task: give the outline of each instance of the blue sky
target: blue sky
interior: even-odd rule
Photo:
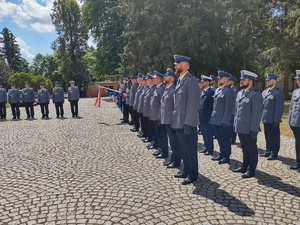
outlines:
[[[1,31],[5,26],[14,34],[19,45],[21,50],[22,57],[26,58],[30,63],[34,56],[39,53],[44,54],[52,54],[51,44],[57,37],[55,29],[51,21],[50,15],[52,6],[54,0],[0,0],[0,27]]]

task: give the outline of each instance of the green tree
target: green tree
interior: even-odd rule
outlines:
[[[3,29],[1,33],[2,36],[1,41],[2,46],[0,51],[2,56],[5,58],[6,62],[10,67],[12,69],[15,71],[20,71],[23,69],[24,65],[24,60],[22,65],[21,66],[22,62],[19,45],[17,44],[16,39],[13,33],[7,28],[3,28]]]
[[[83,18],[85,23],[91,32],[92,35],[97,46],[97,54],[95,54],[96,59],[97,77],[102,77],[107,74],[108,75],[112,75],[116,74],[121,62],[120,55],[123,51],[125,43],[125,39],[122,35],[124,31],[125,27],[127,23],[125,16],[119,13],[120,10],[121,0],[83,0],[82,13],[83,11]]]
[[[0,59],[0,82],[1,82],[5,85],[9,84],[8,83],[8,80],[9,76],[13,74],[13,72],[9,66],[5,63],[5,61]]]
[[[299,38],[300,30],[300,0],[294,1],[279,0],[273,2],[270,7],[273,16],[269,19],[268,23],[270,32],[269,40],[269,45],[265,49],[265,51],[260,54],[261,63],[265,71],[269,71],[278,73],[283,75],[284,84],[284,88],[283,90],[286,98],[290,97],[289,96],[288,89],[288,82],[295,70],[299,64],[299,60],[300,42]]]
[[[17,88],[21,89],[24,88],[24,83],[25,81],[29,81],[32,85],[33,84],[35,83],[34,78],[33,76],[28,73],[24,72],[17,72],[15,73],[9,77],[8,81],[9,85],[11,83],[15,83]]]
[[[46,67],[45,69],[45,57],[41,54],[40,53],[36,55],[33,59],[32,65],[30,66],[30,70],[33,75],[44,75]]]
[[[52,12],[51,17],[52,21],[55,26],[58,36],[57,40],[53,44],[52,46],[55,51],[57,61],[59,66],[58,69],[59,72],[62,76],[62,83],[67,84],[70,80],[74,80],[80,85],[90,80],[88,76],[87,69],[86,65],[83,59],[84,53],[87,47],[88,31],[82,20],[79,6],[76,0],[56,0],[53,4]]]

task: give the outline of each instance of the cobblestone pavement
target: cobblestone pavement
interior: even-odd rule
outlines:
[[[199,179],[194,185],[182,186],[179,179],[173,177],[178,169],[167,169],[162,165],[163,160],[155,159],[152,155],[153,151],[146,148],[136,135],[129,130],[130,126],[120,124],[121,113],[108,98],[103,98],[101,108],[93,107],[94,99],[82,99],[79,103],[81,119],[70,118],[69,105],[65,104],[67,120],[55,119],[54,106],[50,105],[51,120],[28,120],[0,122],[0,224],[158,224],[300,224],[300,173],[288,170],[289,165],[295,160],[294,139],[283,137],[279,160],[269,161],[264,158],[259,158],[258,170],[256,178],[242,179],[240,174],[234,174],[229,169],[241,163],[241,150],[238,145],[233,146],[232,161],[230,165],[218,165],[203,154],[199,155]],[[259,148],[264,149],[263,135],[259,134]],[[40,117],[39,107],[35,106],[37,117]],[[199,149],[203,140],[199,135]],[[25,118],[24,107],[20,117]]]

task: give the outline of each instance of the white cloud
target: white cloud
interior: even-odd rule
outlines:
[[[16,23],[19,27],[24,28],[30,27],[36,31],[41,33],[52,32],[54,31],[54,27],[51,21],[51,17],[50,16],[53,3],[53,0],[45,0],[41,1],[45,4],[42,5],[37,2],[37,0],[20,0],[21,3],[19,4],[8,2],[5,0],[0,0],[0,18],[7,17],[11,17],[14,23]]]
[[[16,41],[20,48],[20,52],[25,59],[30,62],[32,61],[35,56],[34,54],[33,56],[32,52],[31,54],[29,50],[30,48],[20,37],[16,37]]]

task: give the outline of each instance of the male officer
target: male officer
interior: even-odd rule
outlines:
[[[130,90],[130,94],[129,105],[132,111],[132,119],[134,123],[134,128],[130,129],[133,132],[138,132],[140,127],[139,122],[138,114],[136,110],[133,109],[133,107],[135,99],[135,95],[137,91],[137,89],[139,85],[137,82],[137,77],[132,75],[130,78],[132,85],[131,89]]]
[[[242,90],[238,92],[236,100],[235,111],[235,117],[234,124],[235,130],[238,135],[240,140],[243,153],[243,162],[241,167],[231,170],[234,172],[239,172],[244,173],[241,178],[250,178],[255,176],[255,172],[258,161],[257,139],[257,135],[260,129],[260,120],[261,120],[263,104],[262,95],[258,90],[253,87],[255,81],[258,76],[254,73],[246,70],[242,70],[241,73],[240,88],[241,86]]]
[[[53,104],[55,104],[56,111],[56,115],[58,119],[60,115],[62,117],[64,117],[64,111],[63,107],[64,101],[64,91],[62,87],[60,87],[60,83],[59,81],[55,81],[55,87],[53,88],[52,97]]]
[[[211,89],[214,91],[216,91],[217,87],[217,84],[218,78],[213,75],[210,75],[211,80],[212,79],[210,83]]]
[[[140,87],[140,93],[139,98],[137,102],[138,102],[137,110],[139,118],[141,125],[141,131],[138,137],[143,138],[147,138],[148,125],[147,122],[146,117],[143,116],[144,100],[145,95],[149,88],[147,85],[147,80],[146,76],[142,76],[142,81],[141,83],[142,87]]]
[[[181,158],[180,150],[179,148],[179,144],[176,135],[176,130],[172,128],[171,127],[170,125],[172,121],[172,117],[174,109],[174,99],[175,87],[174,82],[176,81],[177,77],[175,73],[172,69],[168,68],[164,77],[164,82],[166,86],[166,87],[162,96],[161,101],[161,107],[159,117],[159,119],[161,122],[165,127],[167,131],[168,136],[172,152],[172,154],[169,161],[167,161],[163,164],[169,168],[176,168],[180,166]]]
[[[200,99],[200,105],[199,116],[201,127],[201,131],[204,141],[204,145],[205,149],[201,151],[200,152],[200,153],[204,153],[206,155],[212,155],[214,150],[213,139],[213,125],[209,123],[211,116],[213,108],[213,100],[214,92],[210,86],[210,81],[211,83],[212,78],[208,77],[209,76],[202,75],[201,78],[203,82],[202,84],[203,90]]]
[[[1,81],[0,84],[0,118],[5,120],[6,118],[6,108],[7,96],[7,92],[5,88],[3,88],[2,83]]]
[[[158,150],[155,154],[156,158],[167,158],[168,156],[168,145],[167,132],[165,127],[161,122],[159,116],[161,105],[161,99],[164,92],[165,86],[163,82],[164,75],[156,71],[154,71],[153,82],[154,80],[154,85],[156,85],[156,87],[150,101],[150,118],[149,118],[151,122],[154,126],[154,131],[157,135],[158,139]]]
[[[40,89],[38,91],[38,102],[40,106],[41,109],[42,119],[49,118],[49,107],[48,107],[50,100],[50,96],[49,92],[45,87],[45,85],[42,81],[40,84]]]
[[[25,105],[26,112],[27,116],[27,119],[31,119],[30,118],[34,119],[34,108],[33,106],[35,98],[35,94],[33,88],[30,87],[30,83],[29,81],[25,81],[25,88],[22,89],[22,100]]]
[[[180,178],[186,178],[182,183],[184,185],[189,184],[197,180],[198,174],[198,167],[197,144],[198,138],[197,131],[197,127],[199,124],[199,114],[198,114],[200,98],[199,92],[199,88],[196,77],[190,74],[188,70],[189,68],[190,58],[185,56],[178,55],[174,55],[174,65],[176,72],[177,76],[179,76],[177,84],[175,90],[174,110],[171,124],[172,128],[176,130],[177,137],[180,143],[181,153],[183,160],[184,167],[182,172],[174,176]]]
[[[268,157],[268,160],[273,160],[277,159],[278,154],[280,147],[280,124],[284,109],[284,93],[280,88],[276,87],[278,76],[274,74],[267,74],[266,83],[267,89],[263,91],[262,95],[263,99],[263,105],[262,122],[264,125],[264,130],[266,142],[266,152],[260,156],[264,157]]]
[[[199,95],[201,96],[202,95],[203,87],[203,83],[202,79],[197,79],[199,88]],[[201,134],[201,125],[199,125],[198,128],[198,133]],[[200,114],[199,115],[200,117]]]
[[[124,78],[123,82],[124,84],[122,88],[121,87],[122,103],[122,108],[123,116],[122,120],[124,120],[120,123],[128,123],[129,121],[129,111],[128,104],[126,104],[127,97],[126,96],[126,92],[128,85],[128,81],[130,81],[126,78]]]
[[[73,119],[74,117],[78,117],[78,103],[80,96],[79,92],[79,88],[76,86],[75,85],[75,81],[72,80],[68,83],[70,83],[70,87],[68,87],[68,100],[70,103],[71,111]]]
[[[142,82],[143,74],[139,73],[138,72],[137,78],[137,82],[139,86],[138,86],[135,96],[135,98],[133,106],[133,110],[136,110],[137,111],[139,102],[139,98],[144,88],[144,85],[143,87]],[[143,129],[142,125],[142,121],[140,117],[139,112],[137,112],[137,118],[138,121],[141,128],[142,129]],[[137,135],[140,136],[140,133]]]
[[[12,116],[13,114],[13,119],[20,119],[20,112],[19,108],[20,100],[20,92],[18,88],[17,90],[15,83],[11,83],[11,89],[8,90],[8,102],[11,106]]]
[[[299,109],[300,105],[300,70],[296,70],[296,74],[295,79],[298,88],[294,90],[292,95],[291,102],[289,110],[289,116],[288,118],[289,124],[293,132],[295,139],[296,159],[296,164],[291,166],[290,169],[292,170],[296,170],[300,173],[300,113]]]
[[[230,123],[232,112],[234,108],[234,95],[233,91],[227,84],[230,74],[226,72],[218,70],[218,83],[219,87],[216,90],[214,96],[213,111],[211,117],[210,122],[214,127],[215,134],[220,148],[220,153],[218,157],[213,157],[212,160],[216,161],[220,164],[229,163],[230,161],[231,150],[230,135]]]
[[[152,142],[153,140],[153,146],[158,146],[158,134],[154,132],[154,125],[150,119],[150,112],[151,104],[150,106],[151,99],[156,87],[153,83],[153,77],[149,72],[147,75],[147,86],[150,88],[145,93],[144,97],[143,114],[144,118],[145,116],[145,121],[147,132],[147,137],[142,141],[147,142]]]
[[[234,107],[231,118],[230,135],[231,133],[230,138],[230,140],[231,144],[235,144],[236,142],[236,133],[233,125],[234,123],[234,117],[235,109]],[[231,75],[228,80],[228,86],[232,88],[234,95],[234,101],[235,101],[237,96],[238,90],[235,86],[235,81],[236,83],[237,79]]]
[[[131,119],[128,124],[130,125],[134,125],[134,123],[132,117],[132,111],[130,106],[129,105],[130,97],[131,81],[131,80],[127,78],[128,82],[127,80],[126,93],[126,106],[128,109],[129,114]]]

